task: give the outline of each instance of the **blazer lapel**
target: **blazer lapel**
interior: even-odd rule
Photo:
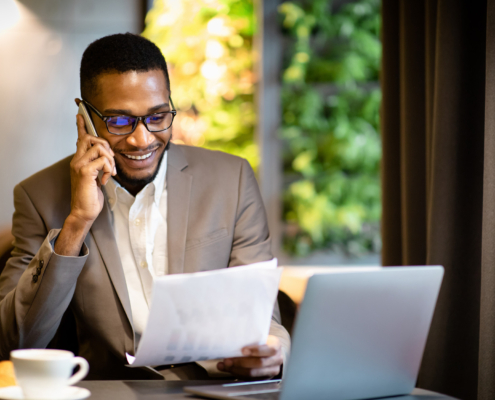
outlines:
[[[184,269],[185,246],[186,244],[190,197],[193,177],[185,171],[188,165],[186,158],[179,147],[171,143],[168,151],[167,180],[167,197],[168,201],[167,210],[168,264],[169,274],[175,274],[182,273]]]
[[[117,245],[112,226],[112,215],[105,196],[104,206],[98,218],[94,222],[91,231],[110,278],[131,326],[134,332],[132,320],[131,306],[123,269]]]

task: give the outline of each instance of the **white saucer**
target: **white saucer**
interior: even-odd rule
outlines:
[[[63,400],[81,400],[86,398],[90,396],[90,391],[84,388],[73,386],[67,386],[57,394],[56,399]],[[0,388],[0,399],[5,400],[21,400],[25,399],[22,390],[19,386],[12,386],[8,387]]]

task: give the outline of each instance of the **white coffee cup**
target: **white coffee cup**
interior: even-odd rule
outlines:
[[[21,388],[26,399],[55,399],[64,397],[64,389],[68,386],[73,385],[83,379],[87,374],[89,370],[89,364],[83,357],[75,357],[72,352],[63,350],[39,349],[26,349],[24,350],[15,350],[10,353],[10,358],[13,363],[16,380],[18,384]],[[79,371],[73,375],[73,368],[78,365],[80,367]]]

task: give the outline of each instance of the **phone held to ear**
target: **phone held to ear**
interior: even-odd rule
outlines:
[[[78,114],[82,115],[84,120],[87,133],[95,137],[99,137],[97,133],[89,113],[87,108],[85,104],[81,101],[79,104],[79,107]],[[99,171],[98,178],[100,184],[101,186],[102,182],[103,171]]]
[[[82,100],[79,104],[79,109],[78,114],[82,115],[84,119],[87,132],[89,134],[93,136],[98,137],[98,135],[95,128],[87,108],[83,101]]]

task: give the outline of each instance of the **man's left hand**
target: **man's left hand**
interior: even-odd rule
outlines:
[[[279,374],[283,363],[282,348],[279,339],[275,336],[269,335],[266,345],[256,345],[244,347],[242,351],[245,357],[228,358],[223,361],[218,363],[217,367],[220,371],[229,372],[238,377],[243,378],[272,378]]]

